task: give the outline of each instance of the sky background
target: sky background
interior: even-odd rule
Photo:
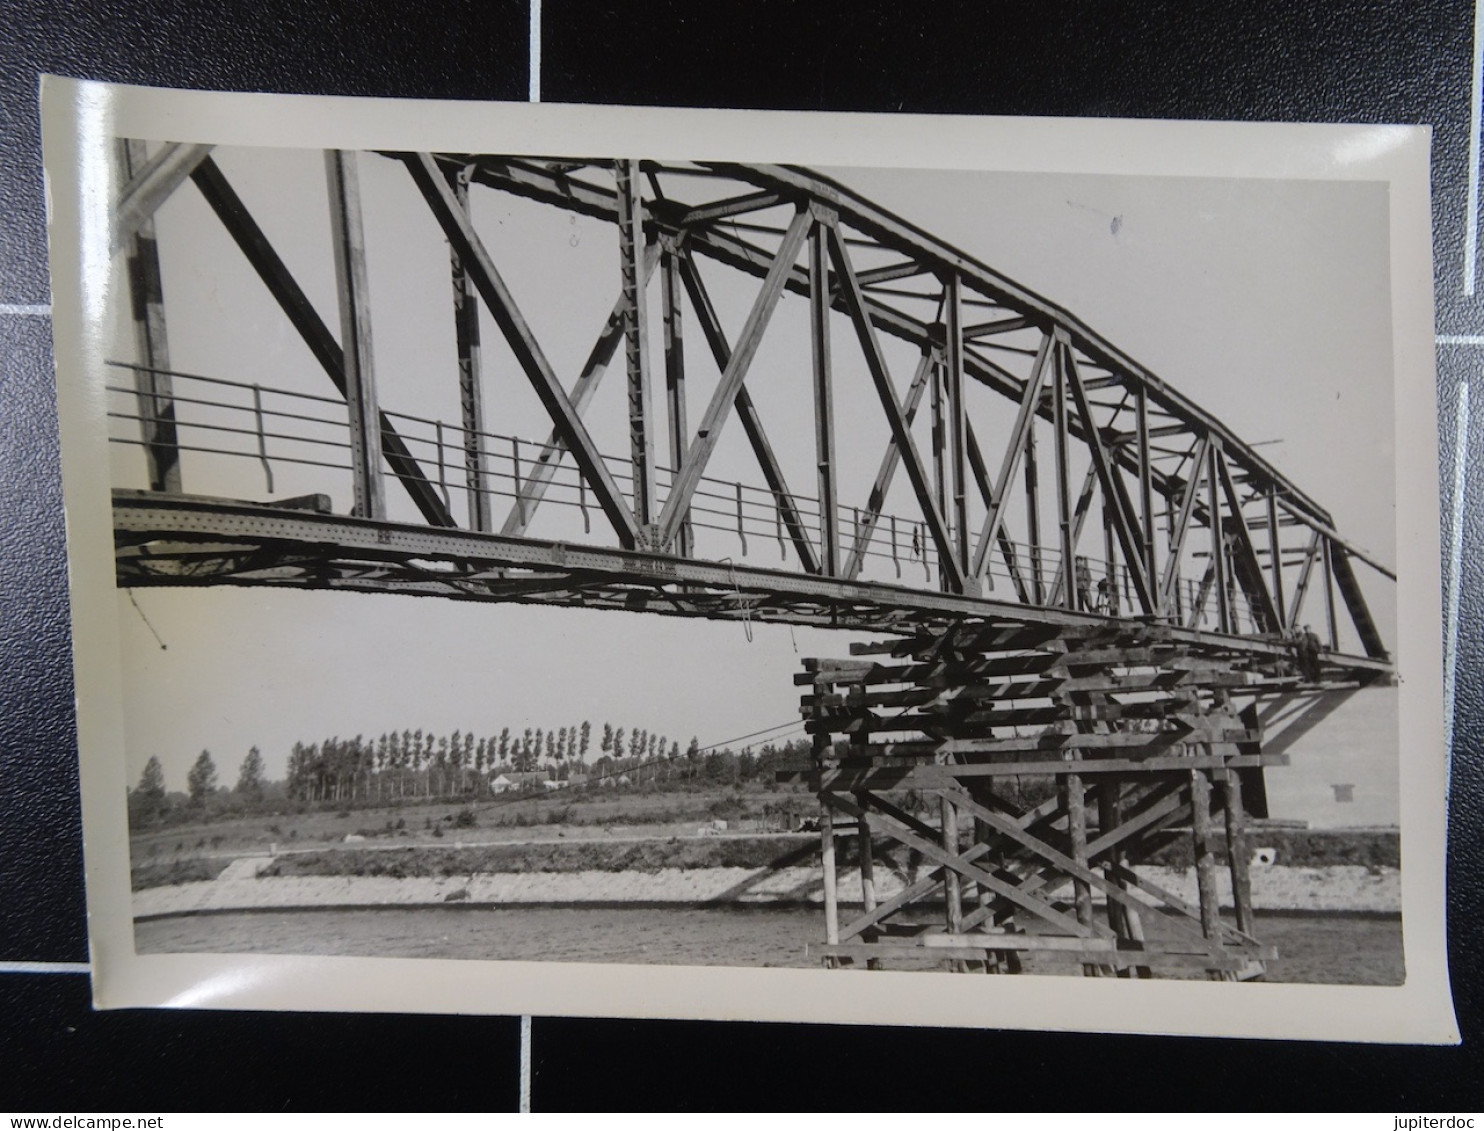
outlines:
[[[1250,441],[1266,441],[1261,454],[1334,514],[1339,530],[1387,562],[1395,562],[1391,350],[1386,186],[1378,184],[827,169],[827,174],[1068,309]],[[293,741],[408,729],[476,732],[608,722],[709,745],[798,719],[792,676],[804,656],[843,655],[853,635],[787,627],[715,623],[630,614],[413,598],[224,588],[120,593],[130,781],[157,755],[176,790],[200,749],[210,749],[226,785],[253,744],[278,777]],[[158,215],[174,368],[326,395],[333,389],[189,184]],[[445,242],[398,164],[362,155],[378,388],[386,409],[458,420]],[[474,219],[559,376],[570,384],[617,294],[613,228],[476,189]],[[330,326],[337,327],[322,158],[317,152],[229,150],[216,157]],[[806,303],[784,299],[748,380],[795,491],[812,493]],[[842,482],[870,483],[886,433],[847,324],[833,318]],[[538,440],[548,431],[539,405],[485,317],[486,428]],[[198,459],[182,461],[187,492],[265,498],[262,471],[254,462]],[[586,415],[601,450],[626,452],[621,358]],[[339,512],[348,509],[348,478],[277,467],[274,496],[328,489]],[[725,326],[735,336],[757,284],[706,271]],[[687,345],[693,428],[716,377],[691,320]],[[730,423],[707,473],[756,479],[739,426]],[[141,485],[139,449],[111,445],[116,483]],[[575,512],[544,508],[538,536],[580,537]],[[1393,639],[1392,593],[1369,586],[1382,635]],[[899,389],[911,378],[912,351],[886,346]],[[746,561],[781,565],[775,543],[753,543]],[[739,556],[740,546],[716,536],[709,556]],[[395,486],[388,493],[393,518],[412,516]],[[899,482],[887,509],[910,511]]]

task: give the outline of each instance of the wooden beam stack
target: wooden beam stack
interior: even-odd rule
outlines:
[[[1245,829],[1249,814],[1265,815],[1262,769],[1286,760],[1262,753],[1255,709],[1236,705],[1273,675],[1240,655],[1198,651],[1161,627],[1136,623],[1069,628],[1017,623],[964,622],[940,634],[852,647],[849,660],[805,660],[802,712],[814,741],[814,762],[803,774],[820,797],[827,941],[818,951],[828,966],[863,962],[873,968],[936,965],[964,971],[1014,972],[1076,963],[1086,974],[1148,977],[1194,970],[1219,979],[1259,977],[1276,952],[1254,938]],[[1136,867],[1181,837],[1190,840],[1198,898],[1188,901]],[[1226,838],[1234,917],[1223,916],[1217,878],[1218,827]],[[859,911],[841,912],[857,900],[838,883],[838,867],[852,857],[860,873]],[[902,889],[883,900],[885,871],[902,872]]]

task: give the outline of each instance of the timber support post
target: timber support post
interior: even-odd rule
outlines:
[[[1263,754],[1256,712],[1237,709],[1234,698],[1286,687],[1281,665],[1197,649],[1163,625],[1130,623],[1072,627],[1001,621],[965,622],[904,640],[854,645],[852,659],[808,659],[795,681],[805,687],[801,712],[813,737],[813,764],[783,774],[807,780],[820,799],[826,939],[816,954],[829,966],[863,962],[873,970],[946,966],[955,971],[1048,972],[1069,964],[1086,974],[1145,978],[1195,970],[1222,981],[1260,976],[1277,952],[1254,937],[1241,776],[1287,762],[1283,755]],[[836,879],[835,820],[853,818],[861,872],[861,911],[843,911]],[[1196,902],[1184,900],[1153,858],[1185,837],[1193,848]],[[1226,835],[1237,920],[1224,918],[1216,876],[1220,835]],[[973,820],[973,838],[960,836],[964,820]]]

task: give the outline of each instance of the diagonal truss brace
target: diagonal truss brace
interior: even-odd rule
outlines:
[[[821,572],[815,551],[749,392],[743,383],[738,386],[733,405],[803,567],[809,573]],[[696,313],[704,336],[720,372],[725,373],[734,355],[695,262],[683,245],[677,258],[682,281]]]
[[[957,560],[945,520],[934,499],[933,487],[911,435],[910,426],[892,388],[892,382],[870,317],[866,300],[838,227],[832,224],[827,227],[830,258],[873,381],[938,553],[938,558],[952,592],[964,592],[965,576],[961,563]]]
[[[207,155],[196,165],[190,177],[342,396],[347,391],[343,350],[213,160]],[[407,490],[417,508],[430,525],[453,528],[456,524],[444,503],[386,414],[378,415],[383,458]]]
[[[553,429],[519,488],[519,494],[501,528],[500,533],[509,537],[524,534],[556,471],[566,450],[559,432]],[[626,301],[621,292],[568,395],[576,412],[582,416],[598,389],[624,335],[623,309]],[[652,242],[645,247],[642,265],[643,282],[647,284],[658,263],[660,247]]]
[[[431,155],[425,153],[404,155],[406,166],[449,241],[458,252],[470,276],[547,411],[563,441],[570,451],[625,548],[633,548],[640,540],[639,527],[574,406],[563,389],[466,213],[462,210]]]
[[[720,436],[721,429],[732,408],[787,279],[806,237],[812,217],[806,209],[800,209],[795,215],[781,243],[698,428],[683,465],[677,472],[658,521],[661,545],[672,544],[685,520],[691,501]]]
[[[1144,561],[1144,539],[1138,525],[1132,502],[1120,473],[1110,458],[1090,408],[1084,384],[1070,345],[1062,345],[1066,373],[1077,411],[1082,420],[1087,444],[1102,487],[1104,506],[1111,509],[1114,527],[1143,612],[1147,615],[1156,612],[1157,604]]]

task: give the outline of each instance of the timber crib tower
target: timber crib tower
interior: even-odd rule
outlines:
[[[1249,878],[1248,816],[1267,816],[1262,767],[1286,764],[1286,756],[1261,753],[1255,696],[1293,684],[1280,661],[1197,653],[1162,627],[1127,623],[1084,628],[976,623],[903,641],[851,646],[856,660],[808,660],[795,681],[808,687],[801,706],[815,745],[809,782],[820,798],[826,943],[816,951],[829,967],[859,963],[875,969],[943,963],[951,970],[1008,974],[1078,963],[1086,975],[1150,977],[1195,969],[1221,981],[1260,978],[1276,952],[1255,938]],[[1182,837],[1190,839],[1198,896],[1193,904],[1135,867]],[[1224,835],[1234,923],[1221,916],[1217,829]],[[884,864],[906,875],[901,891],[882,899],[876,882]]]

